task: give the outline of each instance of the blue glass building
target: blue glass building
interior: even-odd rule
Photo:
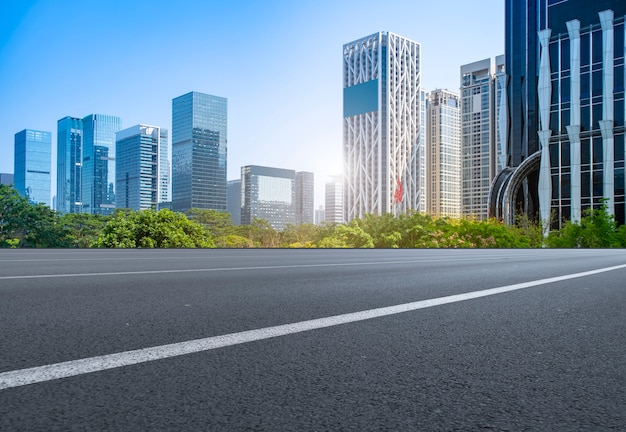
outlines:
[[[14,183],[14,175],[11,173],[0,173],[0,184],[11,185],[15,184]]]
[[[83,154],[82,150],[83,142],[83,124],[82,119],[68,116],[57,121],[57,175],[56,198],[56,210],[63,213],[80,213],[82,210],[82,196],[81,191]]]
[[[110,215],[115,208],[115,174],[116,134],[121,128],[121,118],[114,116],[97,114],[93,114],[83,118],[83,155],[82,178],[82,211],[87,213]]]
[[[235,180],[231,180],[227,182],[227,210],[230,214],[233,225],[241,225],[241,207],[242,203],[241,194],[241,182],[240,178]]]
[[[227,99],[197,92],[191,92],[174,99],[172,105],[172,209],[176,211],[185,211],[193,208],[210,209],[226,211],[227,201]]]
[[[296,224],[296,172],[293,170],[251,165],[241,167],[241,195],[242,199],[241,216],[241,225],[250,225],[256,218],[265,219],[275,230],[282,230],[289,224]]]
[[[31,203],[43,203],[49,207],[51,203],[51,132],[27,129],[15,134],[14,163],[14,185],[17,191],[23,196],[28,198]]]
[[[163,153],[167,156],[167,130],[154,126],[140,124],[121,131],[117,133],[116,150],[116,207],[121,208],[128,208],[136,210],[157,209],[157,204],[167,200],[167,191],[168,185],[167,178],[161,179],[164,171],[161,166],[163,162],[167,163],[167,158],[162,158]]]

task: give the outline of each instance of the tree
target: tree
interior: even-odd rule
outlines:
[[[323,248],[374,248],[374,242],[371,235],[366,232],[360,225],[360,219],[355,219],[347,225],[337,225],[331,234],[318,242],[318,247]]]
[[[0,247],[16,247],[23,236],[21,229],[24,225],[24,218],[28,208],[29,204],[27,199],[23,197],[11,186],[0,184]]]
[[[30,204],[27,198],[20,196],[14,187],[6,185],[0,185],[0,247],[62,247],[61,239],[63,235],[62,227],[58,223],[56,213],[48,207],[42,204]]]
[[[279,233],[281,238],[280,243],[281,247],[298,248],[312,248],[316,242],[322,238],[320,234],[322,230],[322,228],[316,225],[308,223],[298,225],[288,224],[287,225],[284,230]]]
[[[210,233],[215,238],[235,234],[233,225],[230,213],[211,209],[206,209],[192,208],[187,213],[188,218],[203,225]]]
[[[119,211],[107,222],[102,232],[92,246],[98,247],[115,248],[193,248],[200,247],[205,248],[214,247],[214,242],[210,235],[201,224],[188,220],[184,214],[171,211],[167,209],[163,209],[158,212],[152,210],[132,211]]]
[[[219,248],[253,248],[253,242],[249,238],[234,234],[229,235],[221,236],[215,239],[215,246]]]
[[[98,215],[94,215],[86,213],[67,213],[59,217],[59,224],[63,227],[64,235],[62,239],[63,247],[78,248],[88,248],[96,241],[103,230],[109,217]]]
[[[242,225],[240,228],[242,235],[247,237],[252,243],[254,247],[269,248],[276,248],[280,246],[280,235],[271,225],[267,220],[255,217],[250,225]]]
[[[626,246],[626,229],[622,227],[617,228],[614,216],[609,214],[605,199],[603,199],[599,208],[585,210],[584,215],[579,222],[567,221],[560,230],[550,232],[546,240],[546,244],[550,247],[561,248],[599,248],[622,247]]]

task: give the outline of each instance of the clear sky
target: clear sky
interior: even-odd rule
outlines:
[[[504,54],[504,1],[500,0],[315,0],[113,0],[91,1],[65,0],[6,0],[0,4],[0,172],[13,173],[14,134],[26,128],[53,132],[53,165],[56,151],[56,121],[66,116],[82,117],[94,113],[118,115],[124,129],[143,122],[171,129],[171,99],[193,90],[228,98],[228,180],[240,178],[240,166],[251,164],[315,172],[316,206],[323,204],[323,186],[327,176],[342,171],[342,45],[379,31],[391,31],[422,44],[422,84],[426,91],[443,88],[458,92],[460,65]]]

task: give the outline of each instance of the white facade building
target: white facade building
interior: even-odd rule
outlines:
[[[427,207],[430,214],[437,216],[444,216],[459,217],[461,213],[461,151],[459,95],[446,90],[435,90],[429,94],[428,103],[428,136],[427,157],[428,163],[427,172],[428,182]]]
[[[424,93],[421,88],[421,49],[420,44],[390,32],[380,32],[343,45],[343,93],[344,111],[343,116],[344,144],[343,149],[344,171],[344,217],[346,222],[369,213],[378,214],[387,213],[400,214],[411,210],[426,211],[425,174]]]
[[[494,60],[489,58],[465,65],[460,67],[461,89],[461,124],[462,172],[461,185],[462,203],[461,211],[464,216],[487,219],[490,186],[496,174],[506,167],[506,138],[508,123],[506,91],[507,77],[504,71],[505,58],[502,54]]]
[[[325,197],[324,220],[330,223],[344,223],[343,190],[343,176],[331,176],[329,181],[325,183]]]

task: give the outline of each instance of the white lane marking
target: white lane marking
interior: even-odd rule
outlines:
[[[21,259],[4,259],[0,257],[0,262],[43,262],[86,261],[117,261],[140,260],[171,260],[173,256],[161,256],[141,257],[137,257],[130,255],[121,255],[117,257],[72,258],[43,258]],[[188,259],[208,260],[219,259],[232,259],[232,255],[214,256],[196,255],[181,255],[181,258]],[[244,258],[255,258],[255,256],[237,256],[237,259]]]
[[[486,258],[457,258],[453,259],[445,258],[440,259],[429,259],[411,260],[389,261],[367,262],[339,263],[306,264],[292,265],[256,266],[247,267],[186,269],[157,270],[110,272],[66,274],[23,275],[7,276],[0,276],[0,280],[21,279],[52,278],[78,277],[93,276],[103,276],[153,274],[176,273],[207,272],[230,271],[256,270],[279,269],[304,268],[329,267],[354,266],[384,265],[389,264],[403,264],[426,263],[432,263],[458,261],[473,261],[482,260]],[[497,259],[502,260],[510,259],[510,257],[492,256],[489,260]]]
[[[626,264],[599,269],[494,288],[391,306],[293,323],[223,335],[117,353],[0,373],[0,390],[64,378],[126,366],[199,352],[302,332],[382,317],[457,302],[489,296],[551,283],[559,282],[626,268]]]

